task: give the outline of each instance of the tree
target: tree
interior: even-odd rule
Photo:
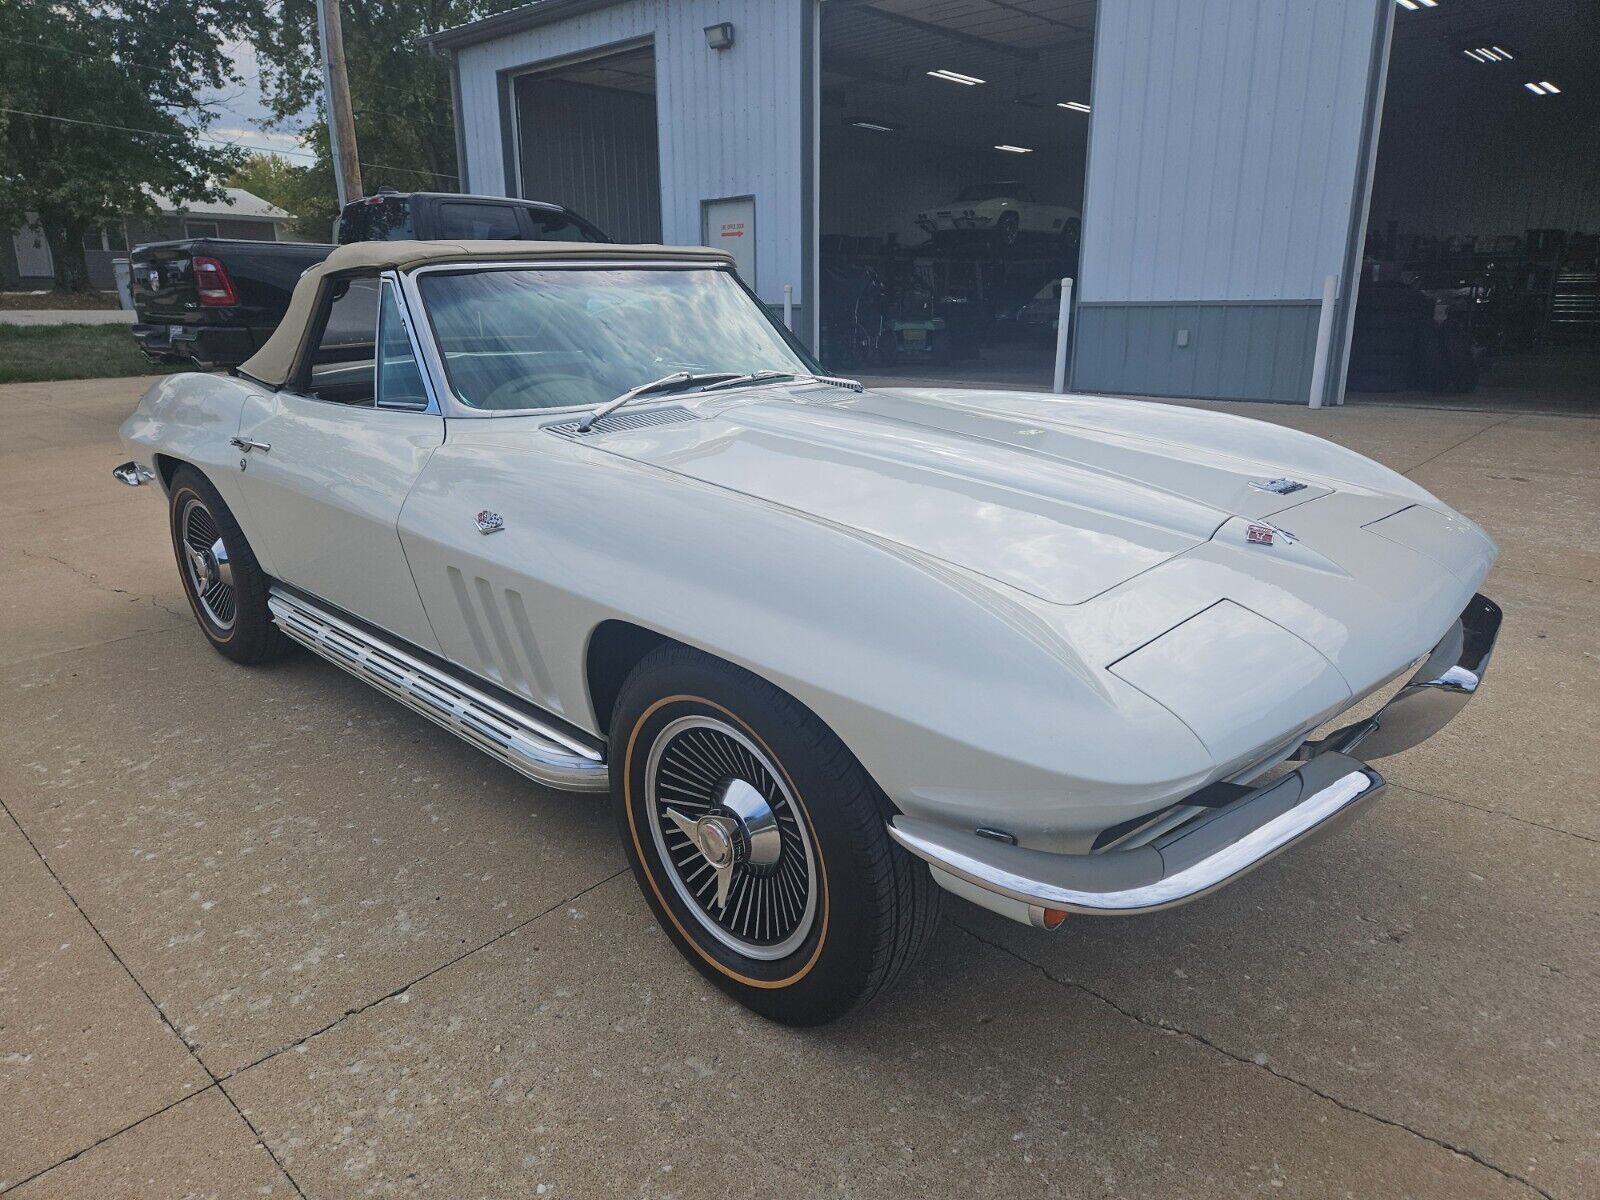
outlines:
[[[528,0],[341,0],[346,57],[365,190],[371,193],[386,185],[402,191],[458,189],[448,63],[417,43],[426,34],[519,5]],[[286,120],[312,106],[323,119],[315,0],[282,0],[281,6],[261,6],[251,25],[250,37],[262,66],[262,83],[275,116]],[[320,167],[329,161],[325,135],[314,144]]]
[[[221,88],[229,79],[230,60],[224,49],[227,1],[197,4],[190,0],[0,0],[0,111],[0,145],[0,231],[18,228],[35,215],[53,256],[58,290],[83,291],[90,289],[82,242],[89,231],[127,212],[152,212],[155,193],[181,203],[221,198],[220,177],[238,161],[236,152],[209,144],[203,133],[213,114],[200,99],[205,88]]]
[[[295,233],[321,241],[327,239],[338,209],[335,186],[325,149],[314,164],[299,165],[278,154],[256,153],[247,155],[242,163],[226,180],[227,185],[244,189],[293,214],[296,218],[293,226]],[[319,140],[326,143],[326,131],[321,131],[320,139],[314,134],[307,134],[306,144],[313,145]]]

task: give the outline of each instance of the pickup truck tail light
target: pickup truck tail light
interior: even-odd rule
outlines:
[[[213,257],[195,256],[193,262],[199,300],[202,306],[232,306],[238,304],[238,299],[234,287],[222,263]]]

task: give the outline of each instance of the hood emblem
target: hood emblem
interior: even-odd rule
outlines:
[[[480,534],[486,535],[501,531],[505,528],[505,521],[501,515],[490,510],[480,510],[476,516],[476,525]]]
[[[1308,485],[1302,482],[1281,477],[1275,479],[1264,481],[1255,480],[1250,482],[1249,486],[1256,490],[1282,495],[1288,494],[1305,489]]]
[[[1245,536],[1247,543],[1268,546],[1272,546],[1279,541],[1290,546],[1298,541],[1297,537],[1288,531],[1263,523],[1251,523],[1246,526]]]

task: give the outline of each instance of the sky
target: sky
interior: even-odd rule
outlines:
[[[311,158],[301,145],[295,131],[304,127],[314,118],[314,110],[304,111],[288,122],[263,129],[262,124],[271,122],[271,116],[261,92],[258,66],[253,52],[246,42],[232,41],[226,47],[241,82],[219,91],[206,91],[204,98],[215,105],[216,116],[207,136],[234,142],[245,149],[282,154],[297,163],[307,163]]]

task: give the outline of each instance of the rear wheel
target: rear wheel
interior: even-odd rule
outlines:
[[[207,478],[192,467],[182,466],[174,473],[169,490],[170,532],[185,593],[205,636],[220,653],[245,665],[265,661],[280,654],[289,645],[272,620],[267,605],[267,580],[230,510]]]
[[[890,803],[837,737],[797,701],[745,671],[681,646],[653,651],[623,685],[612,720],[611,745],[613,799],[626,853],[647,901],[679,950],[706,978],[758,1013],[789,1025],[825,1023],[868,1001],[899,978],[924,946],[937,916],[939,893],[924,866],[893,843],[886,832]]]

